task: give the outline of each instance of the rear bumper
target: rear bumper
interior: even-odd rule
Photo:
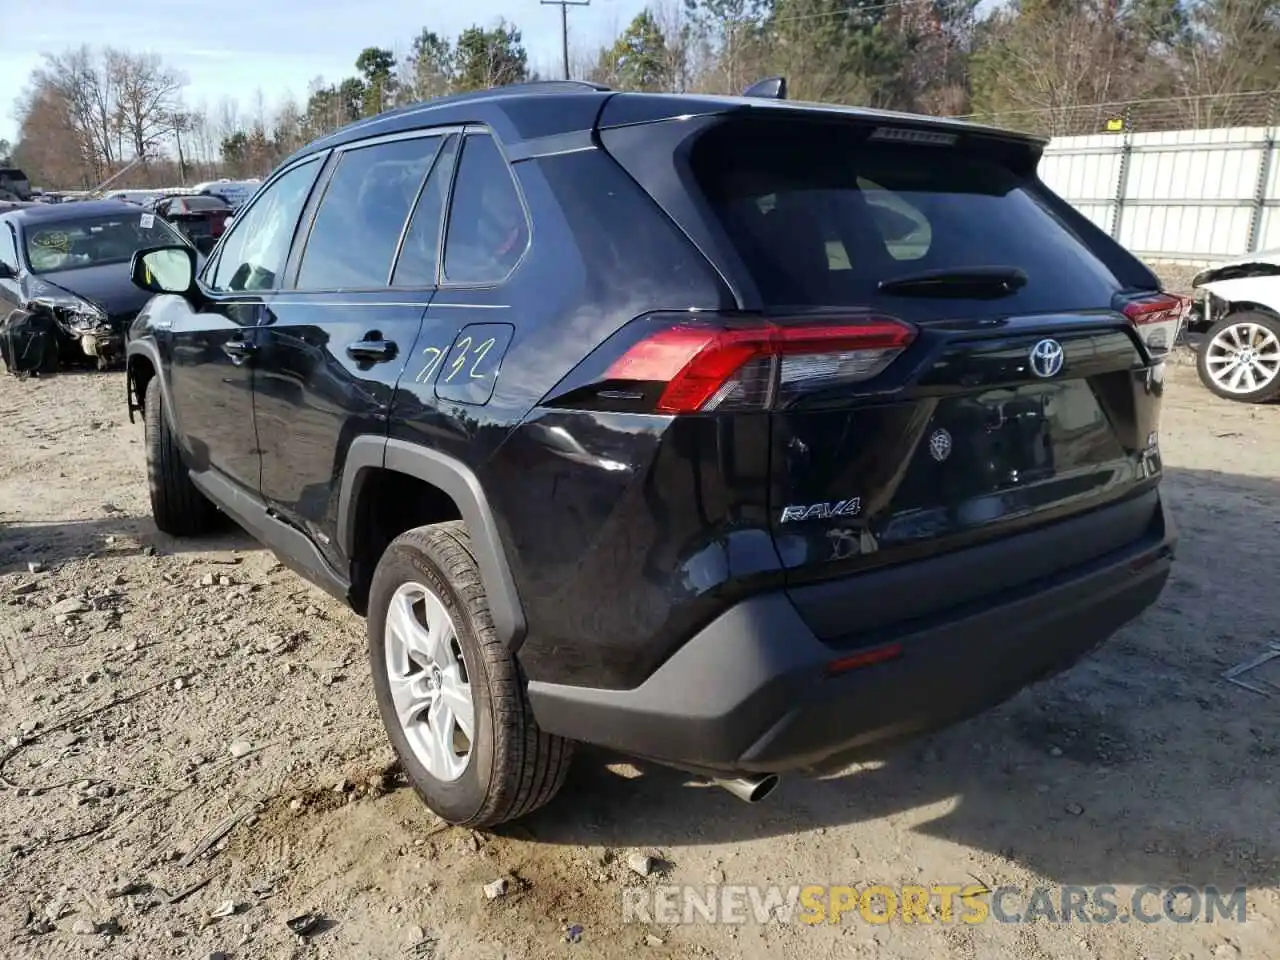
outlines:
[[[1176,535],[1161,504],[1141,537],[1104,556],[998,595],[983,604],[912,622],[906,611],[899,631],[876,631],[876,642],[897,641],[903,652],[900,658],[829,677],[826,665],[854,650],[833,648],[816,638],[783,591],[757,596],[733,606],[696,634],[638,688],[612,691],[531,681],[528,694],[539,725],[548,732],[699,771],[724,774],[818,770],[840,765],[874,748],[960,720],[1003,701],[1028,684],[1067,668],[1156,601],[1170,573]],[[851,596],[865,596],[865,575],[849,579]],[[928,561],[919,564],[921,584],[929,583]]]

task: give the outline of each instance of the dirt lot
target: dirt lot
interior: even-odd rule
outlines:
[[[127,423],[120,375],[68,375],[40,382],[0,377],[0,682],[4,790],[0,791],[0,954],[7,958],[110,957],[360,958],[617,956],[621,949],[659,957],[763,957],[1204,958],[1280,956],[1280,795],[1276,781],[1280,694],[1269,699],[1223,682],[1221,672],[1279,640],[1280,409],[1226,404],[1200,388],[1186,362],[1174,367],[1163,427],[1168,493],[1182,534],[1179,565],[1162,603],[1078,668],[987,715],[836,780],[785,783],[769,801],[753,808],[672,772],[632,766],[598,753],[583,756],[558,803],[498,837],[445,828],[397,780],[376,718],[363,660],[363,624],[236,532],[197,544],[159,536],[147,516],[141,426]],[[1136,884],[1248,884],[1247,923],[869,924],[852,912],[841,925],[624,923],[619,897],[624,886],[726,883],[1117,885],[1121,901]],[[661,867],[644,880],[627,863],[637,850],[660,856]],[[295,935],[285,921],[310,911],[317,916],[306,938]],[[482,886],[508,877],[506,896],[487,901]]]

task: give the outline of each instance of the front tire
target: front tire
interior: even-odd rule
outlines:
[[[180,448],[164,409],[158,376],[153,376],[146,388],[144,422],[148,481],[153,518],[159,530],[167,534],[180,537],[201,535],[213,529],[218,520],[216,508],[195,486],[182,459]]]
[[[377,702],[382,721],[410,783],[428,807],[448,823],[486,828],[527,814],[549,802],[562,786],[571,761],[573,743],[539,731],[525,694],[523,680],[514,657],[494,633],[491,616],[465,525],[455,521],[410,530],[393,541],[380,559],[371,583],[368,612],[369,654]]]
[[[1227,316],[1215,323],[1204,336],[1197,352],[1197,370],[1203,384],[1215,394],[1226,399],[1243,402],[1262,403],[1280,396],[1280,318],[1258,311],[1241,311]]]

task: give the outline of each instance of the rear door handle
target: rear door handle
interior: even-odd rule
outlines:
[[[257,352],[257,345],[247,340],[234,339],[225,342],[222,349],[235,363],[239,364],[253,357]]]
[[[395,357],[397,350],[395,342],[376,338],[371,338],[358,341],[347,346],[347,353],[352,359],[371,362],[376,362],[389,360]]]

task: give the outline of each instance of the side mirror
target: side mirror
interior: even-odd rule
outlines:
[[[196,251],[189,246],[168,246],[137,251],[132,257],[130,279],[138,287],[149,292],[185,295],[193,288],[196,269]]]
[[[8,264],[0,262],[0,280],[16,278],[16,274],[13,268]]]

